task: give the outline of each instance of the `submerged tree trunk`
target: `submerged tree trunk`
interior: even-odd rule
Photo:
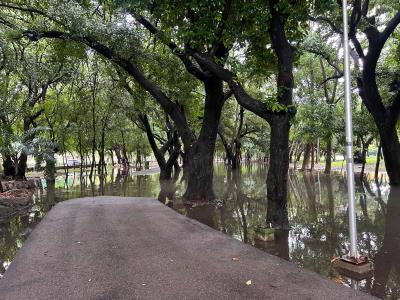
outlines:
[[[111,162],[112,167],[114,167],[115,163],[114,157],[114,153],[112,149],[109,149],[110,156]]]
[[[224,135],[221,129],[221,127],[218,131],[218,135],[219,135],[225,150],[225,158],[226,158],[225,162],[228,166],[232,166],[234,157],[231,145],[229,144]]]
[[[270,223],[276,227],[284,227],[288,224],[287,207],[287,187],[288,179],[289,157],[289,142],[290,118],[286,115],[282,116],[274,116],[271,125],[271,145],[274,145],[270,149],[270,154],[269,167],[267,177],[267,201],[268,201],[266,222]]]
[[[241,135],[243,126],[244,116],[244,109],[241,105],[240,107],[239,116],[239,124],[236,135],[235,140],[234,138],[235,152],[232,167],[232,169],[238,169],[241,163]]]
[[[381,157],[382,155],[382,151],[381,144],[379,143],[377,155],[377,158],[375,168],[375,179],[379,178],[378,177],[379,170]]]
[[[160,148],[157,146],[154,135],[152,130],[148,119],[146,115],[140,114],[139,117],[144,126],[145,131],[150,145],[154,155],[160,168],[160,178],[159,176],[160,183],[171,180],[172,176],[172,172],[174,165],[178,158],[180,153],[180,146],[179,138],[177,132],[169,133],[167,135],[169,138],[167,142]],[[168,151],[170,155],[168,159],[169,160],[165,160],[165,153]],[[169,148],[172,148],[169,152]],[[172,131],[172,127],[170,130]]]
[[[266,221],[277,228],[286,228],[288,224],[287,206],[288,190],[289,149],[289,133],[292,119],[294,115],[290,107],[293,103],[293,88],[294,84],[293,75],[293,65],[294,51],[286,36],[285,29],[285,20],[284,15],[277,9],[278,1],[270,0],[269,4],[271,12],[271,16],[269,32],[271,39],[272,47],[278,59],[277,89],[278,93],[278,102],[287,107],[287,111],[272,115],[270,123],[271,129],[270,163],[267,178],[267,196],[268,204]]]
[[[83,176],[84,160],[84,154],[82,145],[82,141],[81,134],[78,134],[78,149],[80,157],[80,176]]]
[[[295,158],[293,166],[294,171],[295,170],[297,170],[297,164],[299,161],[301,157],[302,152],[303,154],[303,150],[300,143],[296,151]]]
[[[324,173],[326,174],[330,174],[331,173],[332,157],[332,139],[330,136],[327,142],[326,153],[325,169]]]
[[[293,162],[293,157],[296,157],[296,154],[298,150],[299,144],[297,141],[294,141],[290,146],[289,159],[289,163],[293,163],[294,161]]]
[[[129,169],[129,164],[130,166],[129,159],[127,153],[126,147],[125,136],[124,132],[121,129],[122,141],[121,153],[123,160],[123,166],[125,169]]]
[[[105,159],[105,129],[103,126],[101,134],[100,156],[99,160],[100,168],[100,172],[101,176],[104,176],[106,168]]]
[[[137,170],[141,170],[142,168],[142,158],[140,150],[138,149],[136,152],[136,168]]]
[[[310,170],[312,171],[314,170],[315,162],[315,147],[313,143],[311,145],[311,163]]]
[[[122,157],[121,153],[120,146],[114,146],[114,151],[117,158],[117,164],[121,166],[122,164]]]
[[[372,142],[373,141],[373,137],[370,137],[365,143],[363,138],[361,138],[362,146],[361,158],[362,160],[362,166],[360,174],[360,180],[362,180],[364,176],[366,160],[366,158],[369,146]]]
[[[308,143],[305,146],[305,148],[304,153],[302,166],[301,170],[304,171],[308,169],[310,164],[311,154],[312,148],[312,144]]]
[[[215,146],[220,120],[221,113],[224,102],[223,83],[219,78],[213,77],[213,79],[205,83],[206,97],[205,102],[203,124],[199,136],[190,149],[184,149],[187,156],[187,164],[186,168],[187,178],[187,189],[183,197],[189,201],[209,201],[215,199],[213,188],[213,165]]]

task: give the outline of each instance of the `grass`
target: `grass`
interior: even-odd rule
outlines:
[[[371,169],[369,170],[375,169],[376,162],[377,160],[376,156],[368,156],[366,160],[366,169]],[[346,168],[345,161],[346,160],[335,160],[337,161],[332,161],[332,168],[341,168],[343,165],[343,168]],[[382,172],[385,168],[384,167],[384,163],[383,159],[381,159],[380,165],[380,169]],[[321,160],[320,164],[324,164],[324,160]],[[356,164],[356,166],[360,166],[362,164]]]

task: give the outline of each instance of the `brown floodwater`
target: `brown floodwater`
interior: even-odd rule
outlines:
[[[177,211],[271,254],[276,255],[331,279],[339,284],[343,284],[383,298],[392,299],[400,299],[400,189],[390,187],[385,177],[381,176],[377,182],[370,177],[363,181],[356,180],[356,199],[359,251],[374,261],[374,273],[368,278],[361,280],[355,280],[341,275],[331,267],[331,259],[348,253],[348,211],[346,187],[346,179],[341,173],[328,176],[321,173],[290,172],[288,214],[290,225],[289,230],[277,231],[275,241],[260,242],[255,239],[255,229],[265,223],[266,211],[266,169],[258,164],[250,167],[243,166],[240,171],[230,172],[222,165],[216,165],[215,170],[214,188],[217,198],[218,206],[201,206],[189,209],[184,206],[180,198],[184,190],[184,183],[179,178],[175,184],[166,184],[160,197],[169,206]],[[34,227],[55,203],[69,199],[88,196],[101,195],[135,196],[158,197],[160,193],[158,174],[142,176],[123,176],[115,170],[110,170],[104,184],[100,184],[98,177],[92,184],[86,177],[76,173],[58,177],[55,186],[47,186],[43,179],[43,187],[35,191],[33,208],[23,214],[0,222],[0,276],[4,273],[18,250]]]

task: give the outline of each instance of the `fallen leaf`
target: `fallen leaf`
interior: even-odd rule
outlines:
[[[238,257],[232,257],[232,261],[238,261],[241,259]]]
[[[338,283],[339,284],[343,284],[343,280],[341,276],[336,276],[332,278],[334,282]]]
[[[252,283],[251,279],[250,281],[249,279],[247,282],[246,280],[246,285],[251,285]]]

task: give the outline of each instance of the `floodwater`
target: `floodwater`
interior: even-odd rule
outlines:
[[[255,240],[255,228],[265,223],[266,209],[266,169],[261,166],[242,167],[241,172],[228,172],[224,166],[216,165],[214,185],[219,206],[204,206],[188,209],[182,204],[180,197],[184,190],[183,183],[179,179],[174,186],[168,185],[168,191],[161,198],[175,210],[269,253],[279,256],[300,266],[319,273],[338,283],[362,290],[382,298],[393,299],[400,299],[400,189],[390,188],[384,176],[377,181],[370,179],[362,181],[356,179],[357,223],[358,229],[359,251],[374,261],[374,273],[368,278],[359,281],[342,276],[331,267],[331,260],[348,252],[348,210],[346,188],[346,179],[341,173],[329,176],[319,173],[290,172],[288,214],[291,229],[277,231],[275,241],[261,242]],[[34,206],[24,214],[0,224],[0,274],[4,273],[18,249],[34,227],[55,203],[72,198],[97,195],[141,196],[158,197],[160,190],[158,174],[142,176],[123,176],[115,170],[109,172],[105,185],[100,185],[98,178],[92,184],[85,178],[81,181],[79,173],[58,177],[55,186],[48,186],[43,182],[44,187],[36,192]]]

